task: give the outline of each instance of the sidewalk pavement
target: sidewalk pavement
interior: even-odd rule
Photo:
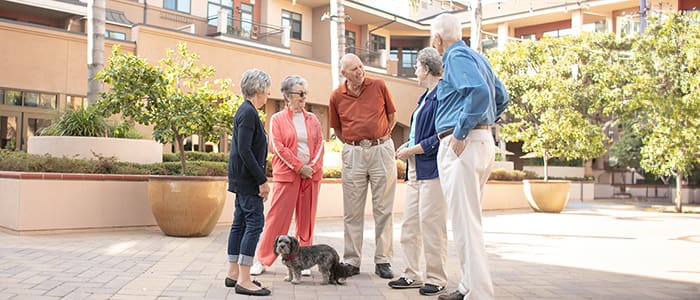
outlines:
[[[528,210],[485,212],[483,221],[486,245],[497,299],[700,299],[700,214],[674,214],[649,210],[649,204],[592,201],[571,203],[562,214],[534,213]],[[165,236],[156,228],[93,232],[54,233],[21,236],[0,232],[0,299],[245,299],[223,284],[226,271],[225,258],[228,228],[220,225],[210,236],[202,238],[178,238]],[[272,290],[272,295],[260,299],[436,299],[419,295],[417,289],[394,290],[386,286],[388,280],[375,276],[372,258],[374,247],[372,218],[367,217],[361,274],[350,278],[344,286],[319,285],[320,275],[314,267],[311,277],[303,277],[301,284],[295,286],[283,280],[287,270],[279,260],[264,274],[256,278]],[[315,243],[327,243],[336,248],[342,256],[343,228],[341,219],[324,219],[317,222]],[[393,270],[398,277],[404,265],[399,241],[401,216],[395,216]],[[454,243],[450,240],[448,258],[449,292],[455,289],[459,272]]]

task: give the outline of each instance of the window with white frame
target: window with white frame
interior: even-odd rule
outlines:
[[[302,35],[301,30],[302,15],[297,13],[292,12],[290,11],[282,10],[282,22],[281,24],[283,28],[287,26],[291,27],[290,36],[292,38],[300,40]]]
[[[208,25],[217,26],[218,18],[218,14],[221,9],[227,12],[228,19],[227,24],[228,26],[232,26],[233,10],[233,0],[208,0],[208,14],[207,12],[208,19]]]
[[[189,14],[191,10],[191,0],[164,0],[163,3],[163,7],[167,9],[173,10]]]

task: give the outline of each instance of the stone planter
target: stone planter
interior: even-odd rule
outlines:
[[[530,206],[534,211],[539,212],[558,213],[562,211],[568,202],[570,187],[570,181],[558,180],[550,180],[546,181],[542,180],[523,180],[523,187],[526,199],[527,199]]]
[[[162,231],[168,236],[194,237],[207,236],[212,232],[218,221],[226,201],[226,180],[221,177],[158,176],[150,176],[148,184],[148,199],[156,222]]]
[[[97,137],[61,136],[33,136],[28,138],[28,153],[42,155],[46,154],[56,157],[67,157],[85,159],[96,159],[96,154],[105,157],[115,157],[118,161],[138,163],[153,163],[162,162],[163,146],[152,140]]]

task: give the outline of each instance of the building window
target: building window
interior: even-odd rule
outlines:
[[[226,11],[228,16],[227,25],[232,27],[233,13],[233,0],[209,0],[208,5],[208,24],[212,26],[217,26],[218,18],[218,11],[222,10]]]
[[[402,55],[401,64],[402,68],[409,69],[416,65],[417,59],[418,49],[405,48],[403,49],[402,50]]]
[[[371,38],[371,48],[370,50],[377,52],[377,51],[386,49],[386,38],[382,36],[374,35],[372,33]]]
[[[564,29],[559,29],[551,31],[548,31],[543,33],[543,37],[560,37],[567,36],[572,34],[572,29],[570,28],[566,28]]]
[[[354,31],[350,31],[346,30],[345,33],[345,38],[346,48],[345,53],[351,53],[356,54],[355,50],[356,42],[356,34]]]
[[[57,107],[57,95],[55,94],[41,94],[39,100],[39,107],[49,109],[56,109]]]
[[[52,121],[47,119],[41,119],[29,118],[28,120],[27,133],[28,137],[35,136],[37,136],[42,132],[40,131],[50,126]]]
[[[76,110],[87,105],[87,99],[86,97],[74,96],[66,96],[66,109],[71,109]]]
[[[11,90],[7,90],[5,93],[5,99],[4,104],[11,105],[21,106],[22,104],[22,95],[21,91]]]
[[[621,38],[624,37],[638,34],[640,31],[641,22],[639,16],[625,15],[627,16],[622,16],[617,18],[617,33],[616,31],[617,36]]]
[[[290,37],[296,39],[301,39],[301,24],[302,18],[301,14],[296,13],[284,10],[282,10],[282,27],[291,26]]]
[[[108,38],[119,40],[126,40],[126,33],[108,30],[106,30],[105,33],[105,37]]]
[[[520,39],[523,40],[536,40],[537,38],[536,39],[536,34],[532,33],[530,34],[525,34],[520,36]]]
[[[190,12],[191,0],[164,0],[163,3],[164,8],[181,12],[189,14]]]
[[[257,33],[258,27],[253,25],[253,5],[242,3],[240,6],[240,16],[241,22],[240,26],[245,36],[248,37],[257,38],[258,32]],[[255,31],[254,29],[255,26]]]

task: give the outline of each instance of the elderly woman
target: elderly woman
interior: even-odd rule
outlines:
[[[236,194],[234,215],[228,241],[228,273],[224,283],[228,287],[234,287],[237,294],[260,296],[270,295],[270,290],[260,287],[260,283],[250,280],[250,267],[253,263],[257,243],[264,224],[264,202],[270,190],[265,173],[267,150],[267,137],[264,129],[264,125],[259,118],[257,109],[265,105],[270,92],[271,80],[268,74],[260,70],[252,69],[243,73],[240,85],[242,94],[245,99],[236,112],[233,121],[233,128],[228,169],[229,186],[228,190]]]
[[[312,245],[318,196],[322,172],[324,148],[320,122],[314,114],[305,110],[305,104],[308,93],[306,80],[300,76],[292,75],[285,78],[281,84],[281,92],[287,105],[285,109],[273,115],[270,120],[270,144],[269,148],[273,153],[272,161],[273,179],[273,185],[270,209],[266,217],[266,222],[258,249],[258,258],[251,270],[251,275],[258,275],[265,271],[266,267],[271,265],[277,257],[273,250],[273,243],[278,235],[287,235],[293,214],[296,226],[295,234],[301,246],[308,246]],[[304,275],[310,275],[310,270],[303,270]]]
[[[418,53],[415,71],[419,84],[427,90],[419,99],[410,124],[409,140],[396,151],[397,158],[407,161],[407,178],[404,213],[400,242],[405,255],[406,268],[400,278],[388,283],[390,287],[399,289],[410,288],[418,288],[421,295],[435,295],[444,292],[447,279],[445,267],[447,251],[447,204],[444,199],[438,175],[437,156],[439,141],[435,129],[434,118],[437,104],[436,87],[443,73],[441,57],[434,48],[425,48]],[[420,273],[420,262],[421,254],[425,256],[426,266],[425,277]]]

